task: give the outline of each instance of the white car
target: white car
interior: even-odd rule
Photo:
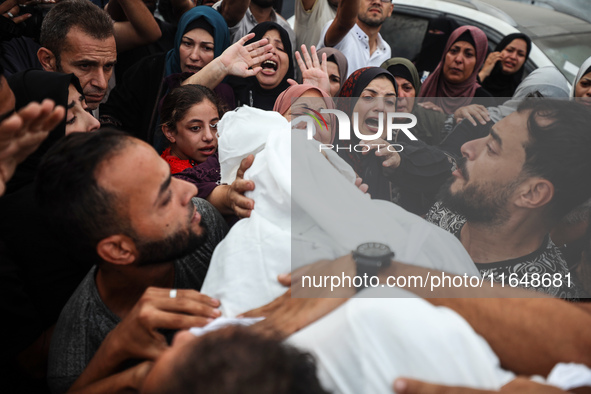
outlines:
[[[444,15],[453,18],[461,25],[473,25],[482,29],[489,37],[489,45],[492,51],[503,36],[516,32],[523,32],[531,38],[533,43],[530,57],[526,65],[526,74],[541,66],[555,65],[572,83],[580,66],[591,54],[591,23],[581,19],[550,9],[508,0],[393,0],[394,8],[392,16],[382,26],[381,33],[392,48],[392,55],[413,59],[419,51],[429,20]]]

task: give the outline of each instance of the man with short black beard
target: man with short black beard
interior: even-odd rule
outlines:
[[[549,100],[528,100],[521,104],[517,111],[495,124],[487,137],[471,141],[461,147],[462,156],[451,180],[441,188],[438,200],[427,215],[427,220],[455,234],[465,247],[483,276],[498,281],[504,280],[504,286],[511,285],[535,289],[559,298],[577,299],[578,291],[564,258],[550,238],[550,232],[563,216],[591,197],[591,184],[583,181],[591,171],[591,158],[588,152],[591,147],[591,136],[588,131],[591,115],[579,104]]]
[[[370,66],[379,67],[382,63],[391,58],[391,50],[389,45],[382,37],[379,32],[383,23],[392,14],[393,6],[389,0],[341,0],[335,19],[325,25],[320,36],[320,40],[317,47],[332,47],[341,51],[347,59],[349,75],[360,68]]]
[[[292,49],[296,51],[296,40],[295,33],[287,21],[273,9],[274,0],[221,0],[213,5],[213,8],[219,11],[228,24],[232,43],[236,42],[246,35],[258,24],[267,21],[276,22],[288,32],[290,38]]]
[[[41,208],[64,245],[68,245],[79,259],[95,263],[63,309],[52,337],[48,367],[48,382],[52,392],[65,392],[79,376],[109,333],[115,329],[128,340],[120,340],[118,348],[127,347],[134,341],[145,359],[153,359],[167,347],[164,335],[171,336],[173,330],[204,325],[219,316],[219,302],[199,293],[213,250],[227,232],[227,227],[219,212],[205,200],[193,198],[198,191],[193,184],[171,177],[169,165],[146,143],[113,130],[67,136],[49,152],[40,167],[36,186]],[[122,362],[128,352],[121,350],[117,356],[111,354],[102,361],[116,365],[119,356]],[[117,371],[101,371],[110,375]],[[108,392],[118,391],[115,385]]]

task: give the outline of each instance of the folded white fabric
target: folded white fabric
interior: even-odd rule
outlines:
[[[212,332],[228,326],[249,326],[254,324],[265,319],[261,317],[259,318],[235,318],[219,317],[203,327],[193,327],[188,330],[195,336],[200,336],[210,332]]]

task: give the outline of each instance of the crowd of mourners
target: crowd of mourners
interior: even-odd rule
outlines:
[[[591,53],[572,82],[553,66],[525,70],[533,45],[526,33],[508,34],[494,47],[482,30],[447,17],[430,18],[415,59],[402,58],[379,33],[394,8],[388,0],[295,0],[295,29],[280,15],[274,0],[66,0],[47,2],[2,1],[0,7],[0,299],[3,330],[0,391],[10,393],[330,393],[544,393],[591,392],[591,159]],[[391,277],[440,278],[451,277],[448,286],[389,286]],[[299,297],[307,276],[343,278],[336,286],[330,281]],[[347,283],[343,277],[372,276],[378,285]],[[478,286],[458,286],[453,279],[479,278]]]

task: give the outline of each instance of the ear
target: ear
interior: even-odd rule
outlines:
[[[525,188],[524,193],[520,194],[517,205],[526,208],[539,208],[545,206],[552,200],[554,193],[554,185],[549,181],[542,178],[532,178],[532,179],[524,183]]]
[[[40,47],[37,53],[37,56],[44,70],[54,72],[58,69],[56,62],[56,58],[54,54],[48,49],[44,47]]]
[[[390,7],[387,17],[390,17],[393,11],[394,6],[391,2],[390,5]]]
[[[172,144],[176,142],[175,136],[177,132],[171,129],[167,126],[166,125],[162,125],[162,129],[163,133],[165,136],[169,141]]]
[[[138,252],[134,241],[128,236],[121,234],[117,234],[108,237],[100,241],[97,246],[97,253],[103,260],[109,263],[119,265],[129,265],[136,261],[138,256]]]

